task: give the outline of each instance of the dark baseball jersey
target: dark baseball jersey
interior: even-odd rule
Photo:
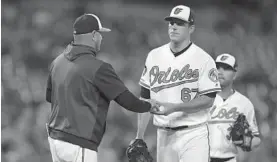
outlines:
[[[127,89],[123,83],[116,74],[111,65],[96,58],[94,49],[88,46],[70,44],[64,52],[64,53],[59,56],[52,62],[47,87],[47,93],[52,95],[47,95],[47,99],[51,104],[51,114],[48,123],[48,132],[51,137],[57,139],[72,143],[88,149],[96,150],[100,143],[105,132],[106,120],[109,105],[111,100],[113,100],[120,94],[127,90]]]

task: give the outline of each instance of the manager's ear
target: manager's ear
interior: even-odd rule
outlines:
[[[96,36],[97,32],[95,30],[91,32],[91,34],[94,41],[96,38]]]

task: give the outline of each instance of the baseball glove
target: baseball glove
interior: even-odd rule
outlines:
[[[243,151],[251,151],[251,145],[253,137],[252,132],[249,127],[249,124],[247,120],[245,115],[243,114],[239,114],[237,118],[237,119],[232,126],[228,129],[230,132],[229,136],[227,138],[232,140],[234,144],[242,148]]]
[[[134,139],[136,140],[132,140],[127,149],[126,152],[129,162],[153,162],[153,159],[151,155],[148,150],[146,143],[141,139]]]

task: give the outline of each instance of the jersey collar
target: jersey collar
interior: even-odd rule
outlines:
[[[173,52],[171,48],[170,49],[170,50],[175,57],[179,56],[180,55],[186,51],[191,47],[192,43],[191,41],[189,44],[189,45],[182,50],[178,52]]]
[[[232,93],[226,98],[224,98],[220,96],[224,102],[233,96],[236,92],[233,88],[232,91]]]

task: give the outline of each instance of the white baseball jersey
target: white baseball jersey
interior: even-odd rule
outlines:
[[[250,100],[239,92],[235,91],[235,93],[230,96],[224,101],[222,97],[218,95],[216,96],[213,107],[211,109],[210,114],[211,114],[209,122],[210,150],[211,157],[222,158],[234,157],[237,153],[237,149],[233,142],[225,137],[230,134],[229,133],[228,129],[234,122],[237,118],[239,113],[242,113],[246,115],[246,118],[249,124],[254,136],[258,136],[259,134],[258,128],[255,116],[255,113],[253,105]]]
[[[180,55],[176,57],[174,55],[171,51],[168,43],[151,51],[148,55],[145,63],[145,67],[139,83],[142,86],[150,90],[150,98],[162,102],[177,103],[188,102],[200,95],[212,92],[220,91],[220,84],[218,80],[217,72],[215,63],[211,56],[199,47],[193,43],[190,47]],[[154,115],[154,125],[165,127],[174,127],[188,125],[195,125],[208,121],[209,108],[196,113],[188,114],[181,112],[175,112],[166,116],[162,115]]]

